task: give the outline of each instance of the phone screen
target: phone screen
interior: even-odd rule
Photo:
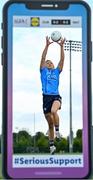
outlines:
[[[80,4],[71,4],[67,10],[30,10],[23,4],[19,4],[13,3],[8,9],[8,88],[8,146],[7,150],[8,154],[8,173],[11,177],[32,178],[81,178],[86,176],[89,171],[89,159],[88,136],[88,116],[87,75],[87,12],[85,7]]]

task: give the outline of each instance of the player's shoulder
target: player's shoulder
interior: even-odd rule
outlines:
[[[59,67],[57,66],[54,70],[55,72],[60,73],[61,71]]]
[[[47,68],[45,67],[41,67],[40,69],[40,73],[41,72],[47,71]]]

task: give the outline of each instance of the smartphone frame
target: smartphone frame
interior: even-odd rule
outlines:
[[[35,9],[48,9],[46,10],[53,9],[54,11],[55,7],[41,7],[41,4],[49,4],[53,3],[54,4],[58,4],[59,2],[59,8],[56,9],[60,9],[60,4],[63,4],[63,8],[65,3],[74,4],[81,4],[85,6],[87,10],[87,22],[88,20],[87,27],[88,32],[87,35],[87,45],[88,49],[87,58],[88,62],[87,66],[88,74],[87,80],[88,88],[88,115],[89,125],[88,129],[89,129],[88,133],[89,151],[90,153],[91,151],[91,147],[90,143],[91,139],[90,137],[91,131],[90,133],[91,125],[92,114],[91,107],[91,103],[92,105],[91,98],[91,61],[92,57],[91,55],[92,49],[91,44],[91,12],[89,6],[85,2],[77,0],[67,0],[63,1],[59,0],[54,1],[54,0],[43,1],[43,0],[38,1],[36,0],[32,1],[28,0],[12,0],[7,2],[3,9],[3,22],[2,26],[3,32],[3,52],[2,56],[3,74],[3,110],[2,108],[3,116],[3,122],[2,135],[3,133],[2,140],[2,151],[3,157],[2,155],[3,162],[2,171],[3,169],[3,174],[5,178],[11,179],[8,174],[7,171],[7,134],[7,97],[7,74],[8,70],[7,65],[7,41],[8,43],[7,36],[7,29],[8,31],[7,24],[7,17],[8,19],[7,12],[8,8],[11,4],[16,3],[20,4],[21,3],[31,3],[31,4],[35,3]],[[89,167],[90,171],[86,178],[89,177],[91,170],[91,152],[89,155]],[[34,6],[33,7],[34,9]],[[62,10],[62,7],[61,8]]]

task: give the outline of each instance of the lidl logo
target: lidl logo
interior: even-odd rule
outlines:
[[[40,19],[37,17],[32,17],[31,20],[31,26],[34,26],[35,27],[40,25]]]

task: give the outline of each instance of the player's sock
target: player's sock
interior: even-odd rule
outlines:
[[[49,141],[50,145],[50,154],[53,155],[55,153],[56,149],[56,147],[54,145],[54,140],[51,140]]]
[[[59,132],[59,125],[55,125],[55,131],[58,132]]]
[[[50,147],[53,146],[54,146],[54,140],[49,140]]]
[[[55,130],[56,138],[61,139],[61,136],[59,132],[59,125],[55,125]]]

